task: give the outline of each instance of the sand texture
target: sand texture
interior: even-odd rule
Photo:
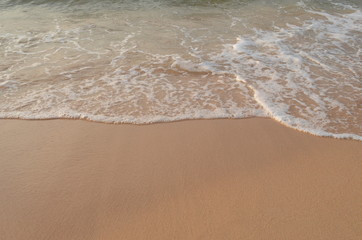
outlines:
[[[76,240],[177,239],[265,239],[270,240],[293,239],[362,240],[362,142],[318,137],[295,131],[268,119],[253,119],[236,120],[199,120],[141,126],[104,124],[77,120],[54,120],[44,121],[0,120],[0,240]]]

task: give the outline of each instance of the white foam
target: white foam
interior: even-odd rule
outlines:
[[[316,135],[362,140],[362,111],[358,101],[362,100],[361,69],[360,65],[362,38],[362,13],[358,8],[343,4],[334,4],[331,11],[319,10],[302,1],[290,8],[301,13],[299,17],[280,15],[285,10],[283,5],[277,6],[266,3],[261,6],[254,2],[241,6],[237,2],[232,8],[202,7],[172,10],[160,7],[143,11],[108,11],[86,16],[69,15],[44,9],[29,8],[27,13],[17,10],[15,19],[9,9],[0,19],[5,25],[0,30],[0,70],[0,118],[48,119],[53,118],[73,118],[104,122],[129,123],[136,124],[206,118],[221,118],[270,117],[290,127]],[[17,28],[10,28],[9,21],[18,22]],[[260,11],[259,15],[249,13],[256,10]]]

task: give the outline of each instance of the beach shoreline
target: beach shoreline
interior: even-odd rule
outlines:
[[[288,128],[270,119],[258,118],[243,119],[192,120],[148,125],[106,124],[77,120],[0,120],[0,183],[0,234],[7,240],[18,239],[228,239],[360,239],[362,235],[361,227],[362,217],[362,179],[362,142],[314,136]]]

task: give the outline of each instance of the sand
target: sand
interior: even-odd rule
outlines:
[[[103,124],[78,120],[52,120],[44,121],[0,120],[0,240],[83,239],[91,240],[136,239],[309,239],[343,240],[362,239],[362,142],[318,137],[292,130],[269,119],[254,118],[237,120],[198,120],[140,126]]]

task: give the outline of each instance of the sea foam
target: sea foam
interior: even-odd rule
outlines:
[[[220,118],[270,117],[290,127],[316,135],[362,140],[362,91],[361,74],[362,20],[361,5],[346,1],[275,1],[266,3],[262,1],[243,2],[237,1],[214,2],[207,4],[173,4],[164,2],[142,1],[137,3],[113,1],[110,5],[94,4],[76,4],[72,1],[63,6],[46,2],[39,4],[29,4],[0,4],[0,118],[48,119],[53,118],[74,118],[105,122],[139,124],[187,119]]]

